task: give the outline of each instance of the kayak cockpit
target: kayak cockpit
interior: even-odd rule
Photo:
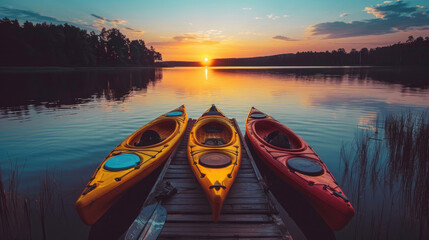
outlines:
[[[254,125],[254,130],[257,135],[261,140],[270,145],[274,146],[278,148],[294,150],[301,149],[305,146],[298,137],[292,131],[280,124],[274,121],[270,120],[263,120],[257,121]]]
[[[164,119],[159,121],[147,128],[142,129],[136,133],[133,137],[132,136],[126,144],[133,147],[142,147],[151,146],[162,142],[174,134],[176,129],[178,125],[177,121],[173,119]]]
[[[204,124],[199,127],[195,132],[195,137],[197,142],[202,145],[217,146],[219,146],[227,144],[231,141],[233,136],[231,128],[228,126],[219,122],[212,121]]]

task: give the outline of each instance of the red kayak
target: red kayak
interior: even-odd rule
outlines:
[[[312,148],[300,137],[287,127],[271,117],[252,107],[247,118],[246,125],[246,134],[258,155],[269,168],[279,176],[287,183],[295,188],[305,196],[325,221],[331,229],[338,230],[343,228],[355,214],[354,209],[350,202],[341,189],[333,176],[325,164]]]

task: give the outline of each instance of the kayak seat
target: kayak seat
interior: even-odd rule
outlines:
[[[205,145],[215,146],[227,144],[226,143],[222,138],[208,138],[202,143]]]
[[[223,127],[219,125],[208,125],[204,126],[204,129],[206,133],[221,133],[223,131]]]
[[[160,136],[156,131],[152,130],[149,129],[144,132],[143,133],[140,138],[140,141],[133,144],[136,146],[147,146],[156,144],[161,142],[162,141],[163,141]]]
[[[291,149],[291,145],[290,145],[288,137],[280,132],[280,130],[276,130],[268,134],[268,136],[264,137],[264,140],[268,143],[275,146],[282,148],[289,149]]]

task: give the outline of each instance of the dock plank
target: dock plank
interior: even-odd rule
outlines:
[[[222,223],[233,223],[237,222],[248,223],[269,223],[273,220],[266,214],[222,214],[217,222]],[[212,215],[210,214],[187,215],[184,214],[169,214],[167,217],[167,221],[172,222],[212,222]]]

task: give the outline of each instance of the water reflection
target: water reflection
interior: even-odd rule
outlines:
[[[186,105],[189,117],[196,118],[214,102],[228,117],[236,118],[242,131],[249,108],[254,106],[270,114],[302,136],[318,152],[338,181],[343,179],[342,189],[352,200],[358,214],[347,228],[334,234],[340,238],[369,238],[380,232],[390,237],[418,238],[420,228],[409,226],[413,221],[402,223],[403,219],[426,219],[428,205],[424,206],[425,187],[429,185],[428,179],[423,177],[427,167],[424,162],[416,159],[406,165],[395,159],[389,168],[382,168],[389,153],[387,144],[384,140],[384,125],[380,121],[391,112],[409,109],[420,111],[429,107],[428,74],[419,74],[409,70],[374,68],[204,68],[173,68],[137,70],[97,70],[60,72],[0,73],[0,167],[8,173],[10,161],[25,163],[26,167],[22,175],[22,190],[30,192],[38,188],[38,177],[43,175],[46,169],[54,169],[60,173],[58,179],[68,197],[64,202],[74,214],[73,204],[96,167],[111,149],[137,129],[154,118],[182,104]],[[304,201],[287,197],[284,202],[298,221],[298,226],[305,225],[309,218],[313,219],[310,229],[304,235],[316,238],[320,235],[334,237],[332,232],[327,231],[304,203],[300,210],[295,203]],[[363,153],[356,156],[343,149],[343,159],[350,159],[339,164],[340,145],[344,142],[351,143],[356,131],[356,127],[371,134],[359,137],[353,150],[362,149]],[[404,181],[414,169],[414,178],[401,184],[388,184]],[[75,226],[83,226],[76,214]],[[368,152],[377,153],[365,158]],[[421,155],[421,159],[428,159],[427,155]]]
[[[271,67],[263,67],[259,68],[255,67],[214,67],[212,70],[233,73],[261,74],[262,73],[268,75],[289,75],[304,80],[317,81],[329,79],[340,82],[344,79],[343,76],[347,75],[355,78],[359,80],[372,80],[387,83],[395,83],[403,85],[405,87],[411,87],[415,90],[429,87],[429,83],[427,75],[427,70],[423,68],[403,68],[381,67]]]
[[[0,108],[3,115],[19,112],[28,112],[28,106],[32,105],[36,111],[40,111],[41,106],[48,108],[62,108],[89,102],[101,98],[113,101],[123,101],[129,96],[132,91],[138,91],[145,90],[149,83],[154,83],[162,79],[162,70],[152,68],[150,69],[102,71],[41,72],[19,73],[0,73]]]
[[[420,69],[364,68],[330,68],[324,67],[308,68],[201,68],[205,81],[201,82],[200,68],[150,69],[95,71],[35,72],[20,73],[14,72],[0,72],[0,109],[3,115],[14,113],[27,114],[31,105],[38,113],[44,108],[65,108],[102,98],[111,101],[124,101],[133,92],[144,93],[150,83],[154,83],[163,79],[163,73],[168,75],[165,82],[170,87],[180,88],[176,92],[187,93],[192,95],[209,94],[217,90],[226,91],[228,95],[235,95],[234,101],[244,97],[261,94],[261,90],[270,90],[267,97],[279,96],[299,92],[306,99],[301,99],[301,103],[313,105],[321,104],[328,105],[342,104],[346,102],[352,102],[364,104],[372,99],[376,100],[384,96],[390,104],[402,101],[397,96],[391,95],[385,96],[378,91],[385,86],[377,86],[377,81],[384,84],[399,83],[402,87],[401,93],[409,93],[423,91],[429,84],[426,72]],[[281,82],[265,84],[267,79],[282,80],[288,81],[287,85]],[[349,88],[342,92],[337,89],[343,87],[345,81],[348,86],[356,85],[356,89]],[[367,94],[366,100],[362,101],[361,94]],[[163,95],[167,99],[175,98],[176,96]],[[421,104],[428,99],[422,99],[416,104]],[[368,85],[372,86],[372,89],[361,88]],[[243,88],[247,91],[236,91]],[[292,80],[297,81],[296,83],[289,82]],[[328,87],[332,84],[336,87]]]
[[[181,68],[179,69],[164,69],[164,85],[174,88],[179,92],[197,97],[202,95],[209,96],[219,104],[225,104],[226,100],[235,101],[243,105],[245,100],[249,105],[272,105],[273,101],[280,101],[276,98],[287,99],[287,102],[304,106],[316,106],[321,105],[329,107],[343,107],[347,104],[364,108],[380,105],[376,108],[385,108],[387,104],[412,104],[428,106],[429,97],[422,98],[420,93],[427,92],[425,88],[429,83],[427,75],[422,69],[411,73],[410,70],[399,70],[380,68],[270,68],[207,68],[201,68],[200,73],[197,69]],[[204,82],[200,74],[207,74],[208,78]],[[420,84],[410,86],[416,78]],[[169,98],[174,98],[177,96],[165,96]],[[397,85],[391,82],[402,82]],[[400,96],[396,90],[401,91]]]

